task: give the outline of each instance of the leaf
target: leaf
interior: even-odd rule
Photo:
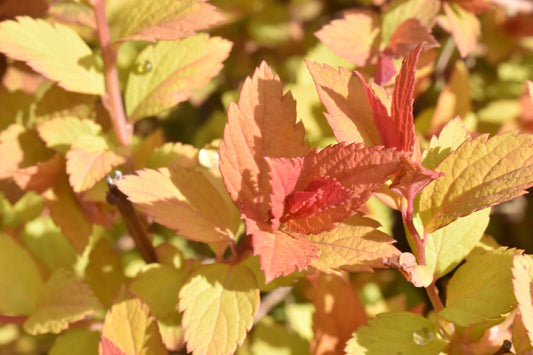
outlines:
[[[416,139],[416,134],[414,130],[413,115],[413,108],[416,66],[423,44],[419,44],[403,61],[399,74],[396,78],[394,86],[391,110],[391,116],[393,123],[393,127],[378,127],[383,142],[386,147],[395,147],[403,151],[408,151],[412,152]]]
[[[445,275],[459,265],[470,252],[481,238],[488,225],[489,221],[490,208],[487,208],[458,219],[444,227],[435,231],[427,236],[427,243],[425,249],[426,261],[426,265],[431,268],[436,279]]]
[[[283,95],[282,84],[278,76],[274,76],[267,64],[263,62],[251,78],[246,79],[242,87],[238,104],[231,103],[228,109],[228,119],[224,132],[224,137],[219,149],[220,163],[220,168],[225,186],[235,204],[242,210],[243,203],[251,206],[258,211],[258,217],[264,221],[268,220],[270,207],[269,203],[271,191],[268,173],[268,165],[263,157],[277,157],[292,158],[304,155],[310,150],[304,139],[305,129],[301,123],[296,123],[296,105],[290,94]]]
[[[11,237],[5,234],[0,234],[0,313],[14,315],[30,315],[35,311],[37,304],[37,300],[43,288],[43,281],[37,264],[29,252],[20,245]]]
[[[247,331],[252,327],[254,317],[258,309],[259,303],[259,290],[253,273],[246,266],[218,264],[202,265],[191,274],[180,292],[179,299],[179,307],[183,314],[182,325],[185,331],[185,338],[187,342],[187,350],[196,354],[230,354],[234,352],[237,346],[242,344],[246,336]]]
[[[144,117],[156,115],[190,98],[194,91],[207,85],[209,81],[219,73],[222,68],[222,63],[228,56],[232,46],[231,42],[218,37],[209,38],[205,33],[178,41],[158,42],[157,44],[147,46],[137,57],[136,62],[138,66],[150,63],[152,69],[148,71],[131,71],[129,75],[125,94],[126,110],[130,119],[136,121]]]
[[[122,164],[127,160],[113,151],[112,151],[106,139],[100,136],[81,134],[73,143],[70,149],[66,155],[66,170],[69,176],[69,182],[75,192],[82,192],[92,187],[100,180],[110,173],[113,168]]]
[[[102,308],[89,286],[82,281],[71,271],[67,269],[57,269],[50,277],[47,281],[38,299],[36,311],[28,318],[24,324],[24,330],[33,335],[47,333],[58,333],[68,328],[69,324],[80,320],[93,314]]]
[[[13,179],[20,188],[27,191],[34,191],[38,193],[42,193],[55,184],[61,173],[63,168],[63,159],[58,155],[56,155],[51,158],[43,162],[39,162],[35,165],[16,170],[13,174]]]
[[[320,355],[325,354],[339,354],[343,353],[346,343],[351,337],[352,333],[358,328],[366,323],[367,317],[365,310],[359,299],[355,290],[348,281],[339,276],[320,274],[316,281],[316,285],[311,291],[311,298],[316,310],[313,315],[313,329],[314,337],[311,343],[311,350],[312,354]]]
[[[213,25],[221,22],[224,18],[213,5],[208,4],[206,0],[195,0],[175,1],[169,0],[154,2],[150,0],[135,1],[135,6],[128,6],[120,11],[118,15],[113,22],[119,25],[113,36],[115,42],[132,41],[145,41],[154,42],[158,40],[170,41],[177,40],[192,36],[198,31],[206,29]]]
[[[259,256],[261,268],[265,276],[265,282],[267,284],[277,277],[291,274],[297,270],[301,271],[307,268],[313,260],[317,258],[319,250],[316,245],[305,238],[297,234],[289,233],[279,230],[274,232],[263,226],[261,228],[255,223],[254,218],[248,218],[245,220],[247,234],[251,235],[254,254]]]
[[[406,354],[429,355],[437,354],[444,349],[447,343],[438,334],[437,326],[429,320],[413,313],[405,312],[397,312],[393,313],[383,313],[368,321],[367,325],[359,328],[354,334],[353,338],[348,341],[345,351],[349,355],[371,354],[374,355],[384,355],[400,353]]]
[[[419,211],[426,232],[430,233],[452,222],[458,218],[524,194],[526,189],[533,185],[533,156],[532,151],[533,137],[529,135],[519,134],[515,132],[508,132],[489,138],[486,134],[469,141],[464,142],[456,151],[445,158],[434,170],[446,174],[430,184],[421,192]]]
[[[390,41],[385,51],[385,53],[395,57],[405,57],[419,44],[425,42],[425,48],[427,49],[440,46],[436,39],[431,34],[431,27],[423,24],[418,18],[414,17],[406,20],[399,25],[391,36]]]
[[[97,136],[101,131],[101,126],[96,123],[92,120],[86,119],[82,119],[75,117],[68,116],[66,117],[58,117],[46,120],[41,123],[37,126],[37,131],[41,139],[45,142],[46,146],[59,152],[64,154],[67,153],[71,145],[82,135]]]
[[[510,311],[516,304],[516,300],[513,291],[511,267],[513,262],[513,257],[522,252],[512,249],[507,250],[501,249],[487,251],[483,253],[472,255],[454,274],[450,280],[447,289],[446,307],[438,313],[445,319],[463,327],[481,323],[491,319],[499,318],[504,314]]]
[[[265,316],[255,325],[245,343],[239,350],[250,348],[248,354],[265,354],[288,355],[295,354],[302,355],[306,355],[310,354],[309,347],[309,343],[289,330],[286,325],[275,321],[271,316]]]
[[[529,338],[530,346],[533,346],[533,302],[531,292],[533,281],[533,261],[530,255],[515,255],[513,261],[512,276],[513,274],[512,282],[514,294],[518,303],[518,308],[520,312],[520,316]]]
[[[111,308],[107,313],[104,322],[101,334],[101,338],[99,355],[115,354],[142,355],[152,355],[169,354],[163,344],[156,321],[149,313],[148,307],[136,298],[132,298],[123,290],[117,298]]]
[[[159,319],[171,317],[176,317],[178,313],[178,295],[181,288],[184,283],[186,275],[186,269],[178,270],[168,266],[157,264],[150,264],[142,268],[129,285],[128,290],[135,295],[149,307],[151,314]],[[161,292],[161,285],[164,285],[164,292]]]
[[[92,355],[98,352],[98,344],[100,336],[99,332],[97,331],[86,329],[69,329],[69,330],[62,332],[56,339],[52,347],[49,351],[49,355],[61,355],[65,354],[78,355]]]
[[[17,17],[16,21],[9,20],[0,23],[0,51],[12,58],[26,62],[31,68],[54,81],[58,81],[60,86],[69,91],[98,95],[105,93],[103,74],[96,69],[96,62],[91,50],[78,34],[68,27],[60,24],[51,25],[43,20],[26,17]]]
[[[376,16],[369,12],[359,11],[351,11],[345,13],[342,19],[334,20],[317,31],[315,35],[318,39],[329,47],[332,51],[340,56],[345,58],[359,67],[369,65],[375,59],[379,30]]]
[[[384,258],[391,257],[400,252],[391,244],[395,242],[392,238],[377,229],[380,226],[378,222],[367,217],[356,215],[346,222],[347,224],[338,224],[335,229],[315,235],[309,235],[306,238],[314,243],[320,250],[319,258],[311,264],[312,266],[324,272],[329,272],[340,269],[352,272],[372,271],[375,268],[384,268],[382,260]]]
[[[66,174],[63,173],[59,178],[55,186],[43,195],[45,204],[50,210],[50,214],[56,225],[60,227],[63,233],[77,253],[82,253],[88,242],[94,226],[86,219],[82,204],[70,186]]]
[[[30,251],[51,270],[62,268],[69,268],[73,267],[77,259],[77,254],[61,232],[60,228],[54,224],[50,216],[46,216],[33,219],[25,224],[20,236]]]
[[[475,15],[464,10],[458,5],[454,3],[443,3],[443,7],[446,17],[446,26],[449,32],[450,31],[462,58],[466,57],[468,55],[473,51],[477,44],[477,38],[480,34],[481,30],[481,25],[479,20]]]
[[[313,182],[324,177],[334,178],[343,187],[351,191],[351,197],[341,204],[318,212],[305,218],[290,219],[284,223],[291,230],[300,233],[318,233],[333,228],[333,223],[342,221],[350,217],[370,198],[372,193],[385,183],[389,175],[395,172],[399,167],[399,161],[402,153],[378,146],[374,147],[366,147],[356,143],[348,144],[344,142],[324,148],[321,152],[315,149],[305,156],[299,179],[294,189],[296,191],[304,191]]]
[[[306,62],[308,69],[312,76],[319,95],[320,99],[327,110],[325,114],[328,123],[331,127],[338,142],[346,141],[349,142],[364,142],[367,146],[381,145],[381,141],[374,120],[373,109],[370,103],[366,98],[367,86],[362,76],[341,67],[337,70],[325,64],[320,64],[308,61]]]
[[[394,191],[403,196],[408,200],[413,200],[417,194],[425,188],[428,184],[442,176],[444,174],[427,169],[419,162],[411,159],[410,157],[402,156],[402,164],[401,168],[390,185],[390,190]]]
[[[467,140],[470,136],[460,118],[457,117],[448,122],[442,129],[438,137],[433,135],[426,151],[423,152],[422,161],[423,166],[429,169],[434,169],[449,155],[458,148],[461,144]]]
[[[91,250],[88,259],[88,263],[85,272],[85,276],[86,280],[91,287],[93,291],[100,301],[107,309],[111,307],[118,291],[127,281],[123,270],[122,261],[120,257],[106,238],[100,238],[94,245]]]
[[[432,28],[434,24],[436,16],[440,8],[440,2],[437,0],[396,0],[388,6],[382,18],[381,33],[382,43],[389,44],[394,33],[399,26],[405,21],[411,18],[415,18],[419,20],[422,25]]]
[[[68,91],[65,90],[56,84],[52,86],[40,97],[35,106],[35,115],[39,122],[38,127],[47,120],[60,117],[70,118],[75,117],[96,119],[97,116],[109,117],[99,97]]]
[[[177,231],[187,239],[209,243],[222,243],[233,239],[240,223],[239,215],[235,207],[228,204],[208,178],[200,169],[187,169],[176,164],[171,166],[168,173],[163,170],[142,170],[137,172],[137,176],[130,175],[116,182],[120,190],[127,195],[128,199],[142,208],[159,223]]]

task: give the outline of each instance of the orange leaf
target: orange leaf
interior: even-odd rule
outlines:
[[[61,169],[63,169],[63,163],[60,155],[56,155],[43,163],[37,163],[36,165],[18,170],[14,172],[13,177],[14,180],[21,189],[34,191],[41,193],[55,184],[61,173]]]
[[[365,66],[372,63],[378,50],[377,45],[379,30],[376,16],[369,12],[357,11],[352,11],[344,14],[344,19],[334,20],[314,34],[335,53],[347,59],[357,66]]]
[[[313,329],[314,337],[311,344],[311,353],[316,355],[329,354],[344,354],[344,349],[353,332],[358,328],[366,323],[368,317],[363,306],[360,301],[354,288],[343,278],[335,275],[330,275],[320,274],[316,282],[316,286],[312,289],[312,301],[315,306],[316,311],[313,315]]]
[[[452,36],[455,41],[460,54],[463,58],[470,54],[477,44],[477,38],[481,30],[481,25],[479,19],[474,15],[466,11],[455,3],[444,2],[443,5],[444,11],[446,15],[446,27],[451,32]]]
[[[240,223],[239,215],[235,207],[227,203],[216,188],[209,180],[200,169],[189,169],[174,164],[169,170],[164,169],[154,170],[145,169],[137,172],[137,176],[130,175],[116,182],[120,190],[128,196],[129,200],[142,208],[159,223],[177,231],[187,239],[209,243],[215,243],[226,242],[232,239]]]
[[[262,220],[268,220],[270,207],[269,203],[271,191],[268,173],[268,165],[263,157],[280,157],[291,158],[301,156],[309,151],[308,144],[304,141],[305,131],[303,125],[296,122],[296,104],[290,94],[283,95],[283,89],[282,84],[278,76],[274,76],[267,64],[263,62],[251,78],[247,78],[242,87],[238,104],[231,103],[228,110],[228,120],[225,128],[223,141],[219,148],[220,162],[220,170],[227,189],[236,206],[250,205],[254,209],[258,210],[258,217]]]
[[[433,47],[439,46],[439,44],[431,34],[431,27],[425,25],[417,18],[410,18],[399,25],[391,37],[389,44],[385,52],[395,57],[405,57],[419,44],[426,41],[425,48],[427,49]]]
[[[533,303],[531,291],[533,288],[533,259],[528,255],[516,255],[513,259],[513,266],[512,270],[513,276],[512,282],[515,296],[517,300],[523,325],[527,332],[529,338],[530,346],[533,346]]]

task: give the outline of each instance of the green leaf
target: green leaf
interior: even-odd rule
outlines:
[[[73,355],[92,355],[98,353],[98,344],[100,337],[100,333],[97,331],[85,329],[69,329],[58,336],[49,352],[49,355],[62,355],[66,354]]]
[[[526,193],[525,189],[533,185],[533,136],[514,132],[507,132],[488,139],[488,135],[482,135],[470,141],[466,141],[458,147],[456,151],[449,155],[434,169],[446,175],[429,184],[421,193],[419,206],[420,216],[427,234],[433,232],[462,217],[482,209],[504,202]]]
[[[186,274],[186,269],[178,270],[172,267],[158,264],[149,264],[144,267],[136,276],[128,287],[129,291],[135,295],[149,307],[150,313],[159,319],[171,316],[176,317],[178,312],[178,298],[179,292],[185,280]],[[162,292],[162,285],[164,285],[164,292]]]
[[[149,116],[158,114],[190,98],[194,91],[203,87],[222,70],[222,63],[228,56],[232,45],[229,41],[216,37],[210,38],[205,34],[198,35],[178,41],[159,42],[144,49],[136,59],[137,65],[144,65],[149,62],[152,70],[138,70],[130,72],[125,94],[126,109],[129,117],[134,121]]]
[[[104,346],[115,348],[125,354],[130,355],[159,355],[168,353],[162,342],[157,323],[154,318],[150,316],[148,307],[138,299],[132,298],[123,290],[111,308],[106,315],[102,330],[100,347]],[[102,354],[102,348],[99,353]]]
[[[517,302],[513,293],[513,286],[511,281],[513,277],[511,270],[513,263],[513,256],[522,252],[512,249],[506,250],[500,247],[500,249],[483,253],[478,253],[470,257],[454,274],[447,287],[446,307],[439,314],[449,321],[464,327],[484,322],[489,319],[495,319],[510,311]]]
[[[77,256],[75,251],[61,232],[60,228],[54,224],[50,216],[37,218],[25,224],[21,236],[29,250],[46,265],[51,271],[62,267],[67,268],[72,267],[76,262]]]
[[[60,24],[51,25],[43,20],[37,20],[27,17],[18,17],[16,21],[9,20],[0,23],[0,51],[5,53],[9,57],[26,62],[33,69],[51,80],[58,81],[60,86],[69,91],[99,95],[105,93],[104,81],[102,73],[96,70],[96,62],[92,52],[88,45],[80,38],[78,34],[68,27]]]
[[[463,123],[460,118],[455,118],[448,122],[442,129],[438,137],[434,136],[431,139],[428,147],[424,152],[422,158],[422,163],[425,168],[433,170],[449,155],[459,147],[462,143],[468,139],[469,135]]]
[[[384,313],[369,321],[367,325],[360,328],[354,333],[354,337],[348,341],[347,346],[345,350],[348,355],[360,355],[364,354],[375,355],[405,354],[430,355],[438,354],[446,345],[446,341],[439,337],[437,331],[437,326],[427,319],[413,313],[403,312],[395,313]]]
[[[34,312],[37,304],[37,300],[43,288],[43,282],[37,264],[28,251],[21,246],[11,237],[4,234],[0,234],[0,313],[14,315],[28,315]]]
[[[34,335],[51,332],[58,333],[67,328],[69,324],[80,320],[89,315],[94,314],[97,310],[101,309],[101,305],[88,285],[78,278],[72,271],[65,269],[57,269],[50,277],[47,281],[38,299],[36,311],[28,318],[24,324],[24,329],[29,333]]]
[[[218,12],[214,6],[206,3],[206,0],[183,0],[179,1],[169,0],[159,0],[155,2],[151,0],[142,0],[126,3],[126,7],[119,10],[117,17],[109,21],[117,24],[116,33],[112,33],[115,41],[123,41],[130,40],[155,42],[157,40],[164,40],[169,41],[181,39],[194,35],[196,31],[204,29],[223,20],[223,18]]]
[[[452,270],[463,261],[483,235],[486,228],[489,222],[490,208],[487,208],[464,217],[460,218],[446,226],[432,233],[427,236],[428,240],[425,248],[426,264],[433,272],[435,278],[440,278]]]
[[[183,314],[182,326],[185,330],[185,338],[187,342],[187,349],[195,354],[232,354],[244,340],[247,332],[251,327],[259,305],[259,291],[256,280],[252,272],[245,266],[234,266],[223,264],[203,265],[193,272],[179,294],[179,307]]]

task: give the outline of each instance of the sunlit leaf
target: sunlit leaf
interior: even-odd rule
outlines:
[[[451,33],[456,44],[460,54],[464,58],[473,51],[477,44],[477,37],[479,36],[481,29],[481,25],[479,20],[475,15],[468,12],[463,9],[458,5],[454,3],[443,3],[443,8],[446,15],[448,29]]]
[[[398,353],[409,354],[431,355],[436,354],[443,350],[446,345],[446,341],[440,338],[437,331],[437,326],[429,320],[413,313],[402,312],[378,314],[377,318],[369,320],[367,325],[360,328],[354,333],[354,337],[348,341],[345,351],[349,355],[359,355],[363,354],[382,355],[394,354]]]
[[[8,56],[25,62],[36,71],[54,81],[58,81],[60,86],[68,90],[82,93],[99,95],[105,92],[104,82],[102,73],[97,71],[95,59],[91,50],[78,34],[68,27],[60,24],[51,25],[43,20],[26,17],[18,17],[16,21],[5,21],[0,24],[0,50]]]
[[[185,330],[185,338],[187,342],[187,350],[199,355],[206,354],[232,354],[244,340],[247,332],[252,326],[254,317],[259,305],[259,290],[253,273],[245,266],[233,266],[222,264],[203,265],[189,276],[188,280],[181,290],[179,306],[183,314],[182,324]]]
[[[528,255],[516,255],[513,260],[513,266],[512,271],[513,277],[512,281],[514,294],[518,303],[518,308],[520,311],[520,316],[529,337],[530,346],[533,346],[533,301],[531,291],[533,284],[533,259]]]
[[[29,315],[33,313],[37,306],[37,300],[41,293],[43,288],[43,280],[36,262],[27,250],[20,245],[11,237],[4,234],[0,234],[0,313],[4,314],[19,315]]]
[[[84,329],[71,329],[61,333],[56,339],[52,347],[49,352],[49,355],[61,355],[65,354],[78,355],[92,355],[98,352],[98,344],[100,337],[99,331]]]
[[[414,17],[406,20],[397,27],[392,36],[385,52],[390,55],[396,57],[405,57],[419,44],[425,42],[425,49],[440,45],[431,34],[431,29],[429,26],[422,24],[418,18]]]
[[[447,287],[446,307],[439,314],[447,320],[464,327],[500,317],[511,310],[517,302],[513,293],[512,274],[513,257],[522,251],[500,249],[472,255],[454,274]]]
[[[533,137],[529,135],[519,134],[515,132],[507,132],[488,139],[488,135],[483,135],[464,143],[458,147],[456,151],[446,157],[434,170],[446,174],[429,185],[421,192],[419,209],[421,219],[427,232],[432,232],[452,222],[458,218],[487,207],[510,200],[525,193],[525,189],[533,185]]]
[[[150,63],[151,70],[139,70],[131,71],[129,76],[125,94],[126,110],[131,120],[135,121],[144,117],[158,114],[190,98],[194,91],[203,87],[222,70],[222,62],[228,57],[231,46],[230,42],[218,37],[209,38],[205,33],[177,41],[167,41],[148,46],[140,53],[136,60],[137,64]]]
[[[99,134],[101,130],[100,126],[92,120],[73,117],[58,117],[44,121],[37,126],[37,130],[40,137],[45,142],[46,146],[62,153],[66,153],[71,145],[75,142],[78,137],[85,134],[95,136]]]
[[[71,322],[75,322],[95,313],[101,306],[89,286],[82,281],[71,271],[67,269],[57,269],[50,277],[47,281],[38,299],[36,311],[28,318],[24,324],[24,328],[29,334],[58,333],[67,328]]]

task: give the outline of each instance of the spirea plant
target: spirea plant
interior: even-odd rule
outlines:
[[[529,2],[415,0],[336,2],[313,0],[273,1],[139,0],[40,1],[5,1],[0,7],[0,52],[5,55],[0,92],[0,344],[8,353],[93,354],[402,354],[529,354],[533,352],[533,260],[526,250],[501,244],[486,231],[497,214],[510,206],[528,218],[524,195],[533,185],[533,31],[533,8]]]

